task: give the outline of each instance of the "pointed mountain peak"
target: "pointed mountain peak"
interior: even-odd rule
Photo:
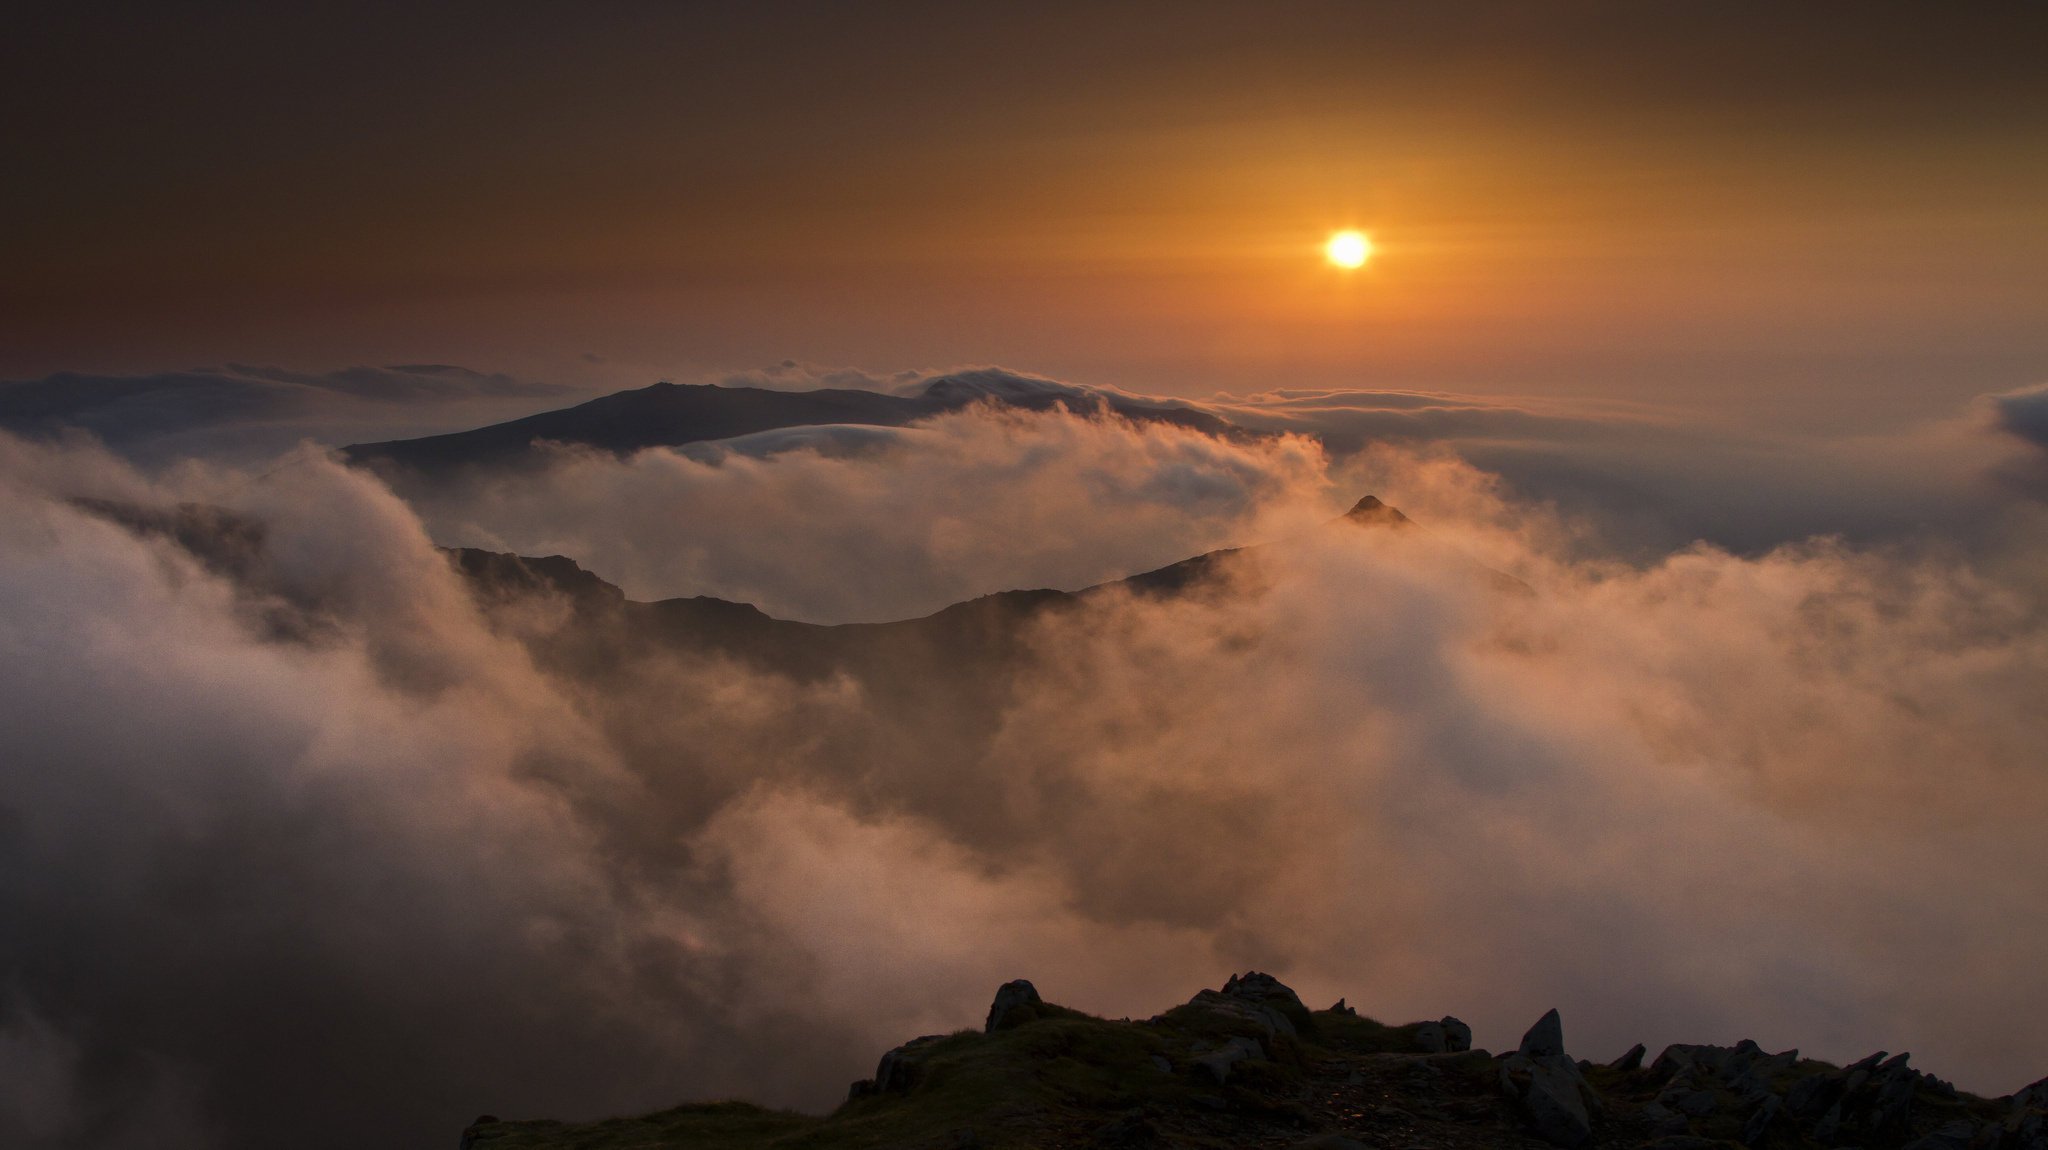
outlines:
[[[1365,495],[1343,517],[1346,521],[1362,525],[1391,526],[1409,526],[1414,522],[1398,510],[1384,503],[1377,496]]]

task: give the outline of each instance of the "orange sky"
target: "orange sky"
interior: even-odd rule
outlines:
[[[6,182],[0,373],[15,378],[63,369],[139,370],[239,359],[307,366],[426,360],[623,385],[794,359],[883,369],[991,362],[1091,382],[1190,394],[1304,383],[1586,394],[1859,422],[1923,413],[2048,376],[2048,96],[2037,55],[2048,20],[2038,6],[1565,4],[1545,5],[1075,6],[988,17],[941,6],[528,10],[515,5],[424,15],[190,10],[113,22],[58,9],[8,18],[25,64],[0,82],[16,174]],[[1379,253],[1359,274],[1328,268],[1318,246],[1342,225],[1370,230]]]

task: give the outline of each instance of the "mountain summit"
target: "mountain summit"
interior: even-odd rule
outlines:
[[[583,1124],[481,1117],[461,1134],[461,1150],[596,1150],[667,1147],[913,1147],[917,1148],[1092,1147],[1463,1150],[1533,1147],[1716,1150],[1857,1146],[1872,1150],[2048,1150],[2048,1079],[2001,1100],[1975,1097],[1908,1065],[1908,1056],[1878,1053],[1845,1067],[1740,1042],[1733,1046],[1671,1045],[1646,1065],[1641,1044],[1605,1065],[1572,1058],[1559,1012],[1546,1012],[1511,1051],[1498,1055],[1473,1047],[1471,1029],[1454,1017],[1389,1026],[1361,1015],[1342,1000],[1325,1010],[1309,1010],[1292,990],[1267,973],[1247,972],[1151,1019],[1110,1021],[1046,1002],[1030,982],[1016,979],[1000,987],[982,1029],[919,1037],[883,1053],[872,1077],[854,1083],[843,1106],[820,1118],[733,1102],[687,1105],[642,1117]]]

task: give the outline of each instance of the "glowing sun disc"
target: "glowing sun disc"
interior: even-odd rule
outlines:
[[[1326,257],[1331,264],[1347,269],[1361,267],[1371,255],[1373,250],[1371,242],[1364,233],[1354,230],[1344,230],[1332,234],[1325,246]]]

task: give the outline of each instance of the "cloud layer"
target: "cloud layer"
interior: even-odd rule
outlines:
[[[1748,557],[1701,545],[1637,563],[1590,555],[1584,528],[1448,453],[1381,446],[1336,461],[1306,438],[1239,443],[1112,419],[974,410],[907,432],[876,452],[562,459],[529,487],[452,490],[414,506],[311,450],[251,474],[190,464],[148,478],[92,448],[0,445],[0,921],[0,1123],[0,1141],[29,1147],[314,1144],[440,1146],[477,1111],[581,1117],[727,1094],[821,1108],[902,1038],[972,1024],[1000,980],[1031,976],[1051,998],[1107,1014],[1149,1013],[1247,966],[1395,1020],[1456,1012],[1497,1047],[1549,1005],[1563,1006],[1576,1054],[1604,1058],[1632,1042],[1757,1040],[1842,1059],[1887,1046],[1975,1090],[2005,1091],[2048,1071],[2048,1039],[2011,1021],[2043,1015],[2044,902],[2048,645],[2031,528],[1984,560],[1947,548],[1807,542]],[[1180,599],[1103,595],[1040,622],[986,699],[938,688],[939,664],[907,664],[899,679],[781,674],[697,649],[642,653],[600,675],[548,653],[572,617],[550,601],[479,606],[433,544],[483,541],[570,554],[823,618],[874,617],[1016,583],[1083,584],[1221,544],[1273,540]],[[223,507],[252,527],[243,560],[209,569],[167,539],[117,526],[77,498]],[[1320,526],[1367,485],[1429,527],[1409,534]],[[459,524],[530,524],[534,537],[441,537]],[[1474,559],[1526,581],[1527,596],[1474,576]]]

